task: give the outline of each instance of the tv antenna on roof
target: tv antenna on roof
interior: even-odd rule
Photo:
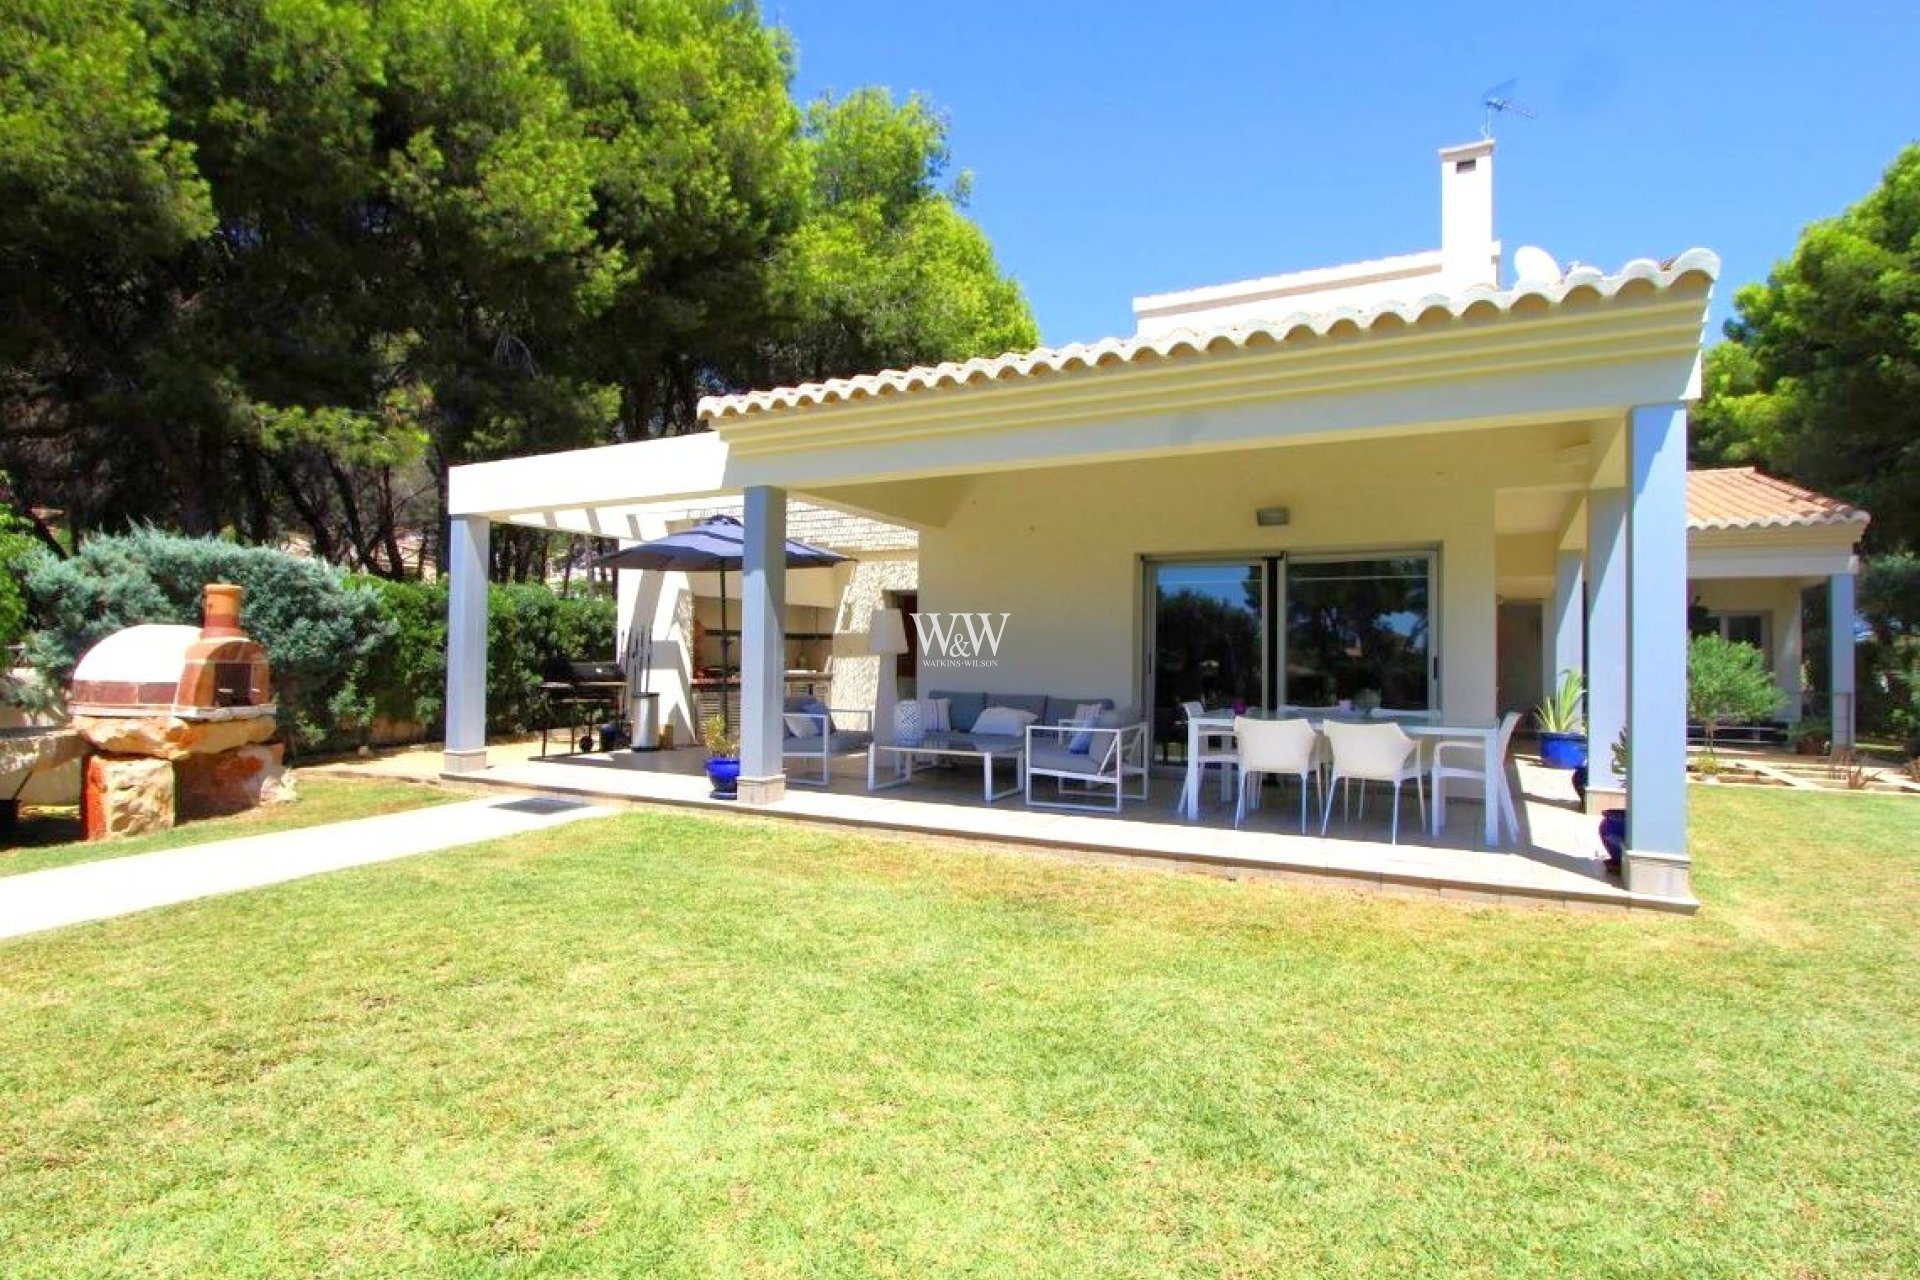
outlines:
[[[1537,119],[1537,112],[1514,98],[1512,94],[1518,80],[1511,78],[1487,90],[1482,96],[1482,104],[1485,109],[1482,138],[1492,139],[1494,120],[1497,114],[1508,113],[1527,119]]]

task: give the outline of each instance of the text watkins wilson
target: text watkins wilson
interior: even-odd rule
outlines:
[[[916,613],[911,615],[916,629],[923,665],[940,667],[980,667],[997,666],[997,656],[1010,614],[966,613]]]

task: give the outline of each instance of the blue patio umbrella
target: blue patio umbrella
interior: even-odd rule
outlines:
[[[729,568],[737,569],[743,565],[745,530],[738,519],[720,514],[687,529],[651,541],[632,545],[596,558],[594,563],[600,567],[685,572],[717,572],[720,576],[722,704],[723,720],[731,730],[730,708],[727,697],[730,682],[727,635],[726,574]],[[825,568],[850,559],[845,556],[817,546],[789,539],[785,543],[785,561],[788,568]]]

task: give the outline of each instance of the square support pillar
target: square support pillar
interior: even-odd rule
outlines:
[[[486,737],[487,635],[490,521],[480,516],[459,516],[450,521],[447,558],[449,587],[443,771],[470,772],[487,767]]]
[[[1687,566],[1686,495],[1686,411],[1681,404],[1635,407],[1627,427],[1632,491],[1628,519],[1628,823],[1624,875],[1629,891],[1691,902],[1693,898],[1687,842],[1686,705]]]
[[[1624,799],[1625,780],[1614,773],[1611,762],[1613,745],[1627,722],[1627,586],[1628,564],[1626,528],[1627,493],[1619,488],[1593,491],[1588,500],[1588,557],[1586,575],[1590,596],[1586,664],[1588,692],[1586,710],[1589,750],[1589,809],[1619,808]]]
[[[1562,674],[1568,671],[1584,674],[1586,608],[1584,558],[1580,551],[1562,551],[1557,553],[1555,587],[1548,624],[1549,628],[1548,665],[1543,674],[1545,696],[1551,697],[1558,687]]]
[[[784,726],[786,535],[786,496],[784,490],[766,486],[749,487],[744,493],[744,551],[742,576],[741,698],[739,799],[744,804],[767,804],[781,799],[785,793],[783,750]]]
[[[1850,750],[1856,742],[1856,703],[1857,651],[1854,628],[1856,614],[1854,573],[1850,570],[1829,577],[1830,696],[1831,743],[1834,751]]]

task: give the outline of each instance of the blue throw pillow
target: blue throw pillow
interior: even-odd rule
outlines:
[[[824,726],[825,732],[832,733],[835,729],[827,707],[817,696],[807,696],[800,699],[796,710],[803,713],[825,717]],[[815,732],[820,732],[820,722],[816,722]]]

